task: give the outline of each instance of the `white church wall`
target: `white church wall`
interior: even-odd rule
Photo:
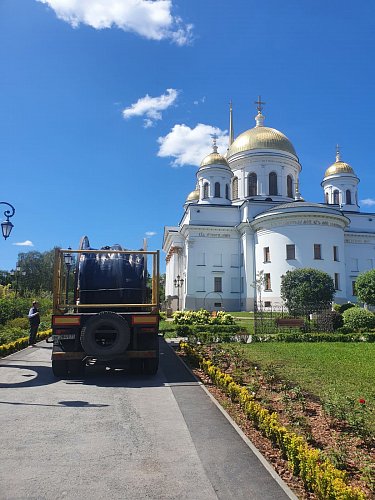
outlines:
[[[345,270],[343,229],[330,226],[313,226],[308,224],[300,226],[285,226],[273,227],[272,230],[257,231],[255,254],[256,258],[256,270],[270,275],[271,286],[269,290],[263,289],[262,294],[262,302],[280,303],[281,278],[287,271],[299,268],[311,267],[328,273],[332,278],[338,287],[335,297],[336,301],[344,301],[346,293],[346,277]],[[269,248],[269,262],[265,262],[265,248]],[[315,257],[321,252],[321,258],[314,258],[314,245],[321,245],[315,248]],[[334,246],[338,257],[338,261],[334,261]],[[287,258],[287,245],[289,245],[289,257],[293,257],[294,250],[294,258]]]
[[[345,234],[345,250],[346,272],[347,276],[346,283],[346,300],[353,302],[357,302],[357,298],[353,291],[354,291],[353,286],[359,274],[375,268],[375,234],[357,233],[349,232]]]

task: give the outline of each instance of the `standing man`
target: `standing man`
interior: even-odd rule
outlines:
[[[30,326],[29,345],[35,345],[36,341],[36,337],[38,329],[40,322],[40,317],[38,307],[39,305],[37,301],[33,301],[32,306],[32,307],[29,311],[28,317],[29,319]]]

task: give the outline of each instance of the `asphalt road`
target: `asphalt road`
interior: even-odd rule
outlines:
[[[50,346],[43,342],[0,360],[0,499],[130,499],[178,499],[201,500],[279,499],[294,498],[275,473],[270,473],[211,398],[195,380],[169,346],[161,339],[161,366],[156,377],[137,376],[95,368],[88,370],[84,379],[56,380],[51,373],[50,360]]]

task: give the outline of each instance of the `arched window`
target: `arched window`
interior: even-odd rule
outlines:
[[[338,206],[339,202],[339,192],[338,190],[334,190],[333,193],[333,204],[337,204]]]
[[[271,172],[269,175],[269,195],[276,195],[278,194],[277,181],[277,175],[275,172]]]
[[[346,204],[351,205],[352,203],[351,195],[351,191],[349,189],[347,190],[346,191]]]
[[[293,198],[293,180],[291,176],[289,174],[287,177],[287,195],[289,198]]]
[[[329,204],[329,195],[327,191],[325,194],[325,203],[328,204]]]
[[[203,185],[203,199],[207,199],[209,196],[209,186],[208,182],[205,182]]]
[[[215,187],[214,194],[215,192],[214,196],[215,198],[219,198],[221,197],[220,190],[220,184],[219,182],[215,182]]]
[[[255,173],[251,173],[248,177],[248,196],[256,196],[257,194],[257,176]]]
[[[236,177],[234,177],[232,183],[232,199],[238,199],[238,178]]]
[[[226,199],[230,199],[229,192],[229,186],[230,185],[226,184],[225,189],[225,195]]]

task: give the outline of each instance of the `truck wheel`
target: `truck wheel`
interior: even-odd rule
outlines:
[[[159,359],[157,358],[148,358],[143,360],[143,370],[144,374],[149,375],[154,375],[157,373],[159,364]]]
[[[126,320],[119,315],[113,312],[109,312],[105,311],[93,316],[87,321],[86,325],[82,328],[80,340],[83,348],[86,353],[100,359],[107,359],[122,353],[126,350],[130,341],[130,330]]]
[[[65,360],[52,360],[52,370],[55,377],[60,378],[66,378],[68,375],[68,370],[67,361]]]

